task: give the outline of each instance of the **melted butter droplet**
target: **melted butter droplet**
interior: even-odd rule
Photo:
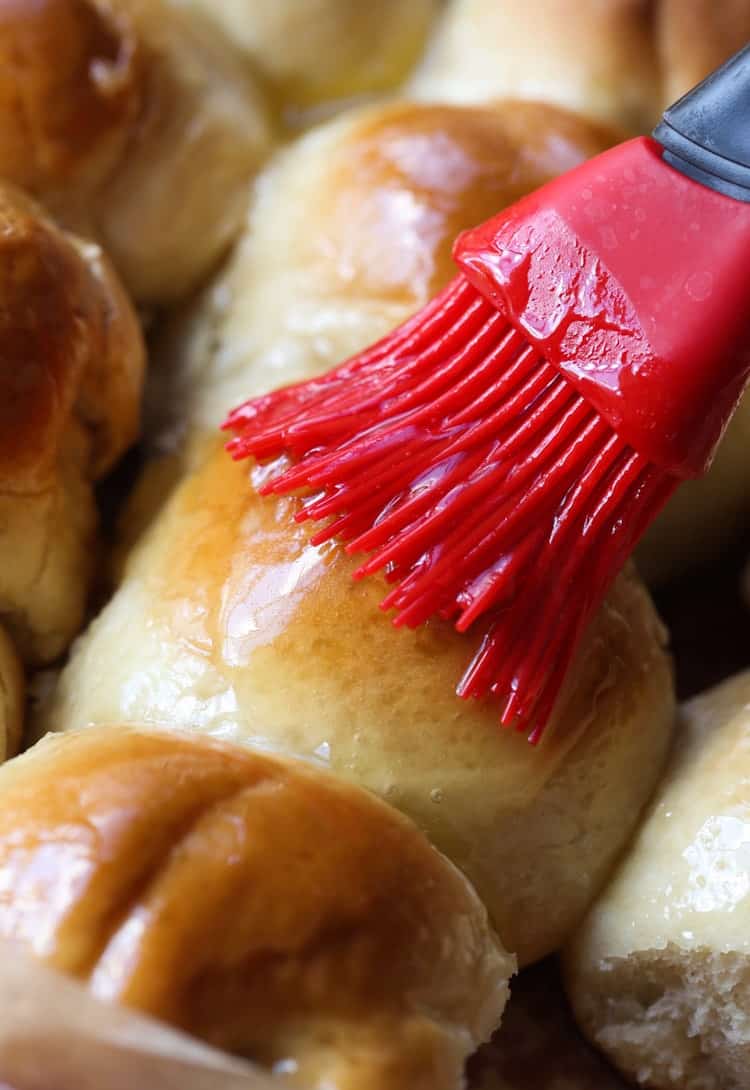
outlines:
[[[330,763],[331,753],[331,748],[328,742],[324,741],[314,750],[315,756],[320,760],[326,763]]]
[[[701,270],[690,276],[685,285],[685,289],[690,298],[697,302],[703,302],[711,296],[713,289],[713,276],[711,272],[707,270]]]

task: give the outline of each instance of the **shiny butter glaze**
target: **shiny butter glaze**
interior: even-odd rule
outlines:
[[[600,905],[596,907],[584,933],[587,958],[619,958],[633,951],[660,951],[671,945],[684,952],[701,949],[714,953],[747,952],[750,944],[750,673],[742,673],[688,703],[683,710],[680,741],[632,849]]]
[[[129,127],[142,111],[147,89],[143,49],[128,19],[106,0],[35,0],[5,0],[0,10],[0,161],[3,175],[32,190],[43,191],[50,185],[74,184],[92,172],[101,177],[113,169],[125,150]]]
[[[636,816],[657,773],[672,726],[671,682],[660,629],[647,598],[631,574],[623,577],[590,630],[547,738],[534,750],[522,735],[500,730],[492,702],[461,702],[452,691],[473,645],[444,622],[396,632],[377,606],[384,589],[376,580],[352,582],[353,563],[335,546],[312,549],[306,531],[293,522],[294,500],[260,500],[248,481],[248,472],[218,448],[181,484],[126,568],[121,589],[82,642],[43,721],[52,729],[126,720],[187,727],[266,749],[302,756],[368,788],[412,816],[438,847],[467,871],[488,906],[503,939],[527,959],[552,948],[585,907]],[[555,889],[556,913],[544,907]]]
[[[309,240],[320,253],[334,258],[339,287],[416,309],[447,283],[456,270],[450,255],[453,243],[461,229],[481,222],[552,177],[566,171],[617,138],[613,132],[547,106],[523,101],[480,107],[430,106],[405,103],[365,115],[328,168],[326,190],[318,197],[321,216],[314,219],[315,231]]]
[[[154,425],[158,430],[213,429],[230,409],[252,395],[323,372],[378,339],[428,301],[456,272],[449,251],[458,232],[482,221],[524,193],[617,140],[615,133],[550,106],[519,102],[503,102],[480,107],[396,104],[359,109],[313,130],[276,157],[259,181],[246,232],[228,265],[198,300],[172,323],[158,349],[160,375],[153,400]]]
[[[83,979],[96,997],[132,1006],[170,1022],[219,1046],[301,1074],[302,1085],[343,1090],[355,1084],[356,1067],[372,1054],[371,1090],[428,1086],[437,1071],[439,1088],[457,1086],[464,1056],[495,1027],[507,996],[507,978],[514,965],[490,933],[484,912],[470,886],[406,820],[365,793],[314,770],[187,734],[166,734],[114,727],[51,738],[0,771],[0,935],[28,949],[50,965]]]

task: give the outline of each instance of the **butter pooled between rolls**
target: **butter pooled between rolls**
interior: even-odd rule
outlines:
[[[0,935],[53,968],[81,979],[96,998],[131,1006],[223,1049],[252,1059],[277,1073],[281,1082],[311,1090],[459,1090],[465,1059],[498,1024],[515,964],[490,931],[486,913],[470,885],[405,818],[364,791],[306,765],[190,734],[112,726],[48,738],[0,770]]]

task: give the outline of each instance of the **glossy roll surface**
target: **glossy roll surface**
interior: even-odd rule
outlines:
[[[82,979],[96,997],[135,1007],[224,1049],[251,1057],[309,1090],[459,1090],[464,1059],[497,1026],[515,964],[490,932],[485,911],[468,883],[407,820],[366,793],[313,768],[188,734],[167,734],[114,726],[47,739],[0,770],[0,934],[55,968]]]

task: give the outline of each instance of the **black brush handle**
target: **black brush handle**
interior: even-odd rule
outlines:
[[[668,109],[652,135],[664,147],[664,160],[685,175],[727,196],[750,203],[750,46],[749,44]]]

